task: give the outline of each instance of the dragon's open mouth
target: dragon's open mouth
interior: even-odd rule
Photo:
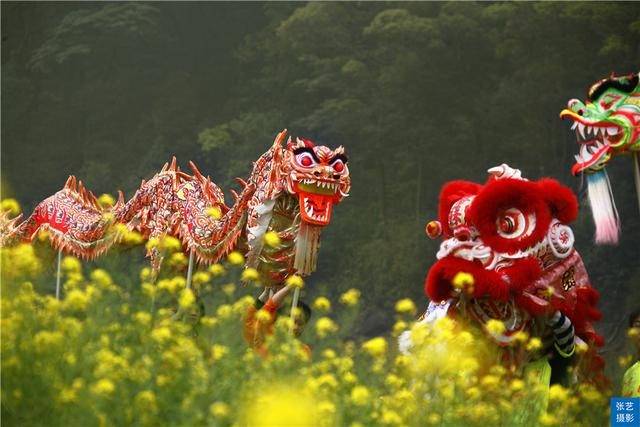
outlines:
[[[575,155],[576,163],[571,167],[572,174],[576,175],[587,169],[598,170],[603,167],[610,156],[609,151],[624,137],[624,130],[618,125],[612,122],[591,120],[577,114],[570,110],[566,109],[561,112],[560,117],[573,120],[572,130],[575,130],[578,144],[580,145],[579,153]]]
[[[297,183],[297,191],[299,199],[300,211],[304,221],[312,224],[324,226],[328,224],[331,218],[332,208],[338,192],[339,184],[334,181],[329,181],[305,179]]]

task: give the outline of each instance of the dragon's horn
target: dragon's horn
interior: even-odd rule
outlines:
[[[195,177],[199,179],[199,180],[203,180],[204,178],[202,174],[197,167],[193,161],[189,161],[188,166],[189,164],[189,166],[193,172]]]
[[[74,178],[74,176],[72,175],[70,175],[65,183],[65,184],[63,188],[68,189],[70,189],[70,187]]]
[[[102,208],[99,203],[98,200],[94,194],[90,191],[89,192],[89,197],[93,205],[98,209],[102,209]]]
[[[75,191],[76,187],[76,178],[74,175],[70,175],[65,185],[65,188],[72,191]]]
[[[118,200],[116,204],[119,206],[125,205],[124,204],[124,193],[121,191],[123,190],[118,190]]]
[[[161,172],[165,172],[167,169],[169,165],[168,163],[164,163],[163,168],[162,166]]]
[[[247,185],[247,182],[243,179],[239,177],[236,177],[235,179],[237,183],[238,183],[242,186],[243,190]]]
[[[84,186],[82,180],[79,180],[78,183],[76,191],[80,196],[82,196],[84,191]]]
[[[239,198],[239,195],[238,194],[235,190],[232,189],[230,190],[235,200],[236,203]]]
[[[173,156],[171,162],[169,169],[169,170],[173,171],[177,171],[176,170],[177,161],[175,156]]]
[[[182,178],[183,180],[187,181],[191,180],[191,176],[179,170],[178,170],[176,174],[176,175],[178,178]]]
[[[274,147],[276,146],[280,147],[285,139],[287,135],[287,129],[283,129],[280,133],[278,133],[274,140]]]

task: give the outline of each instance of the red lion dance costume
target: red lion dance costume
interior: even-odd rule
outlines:
[[[425,321],[446,315],[463,318],[477,324],[503,351],[505,362],[519,366],[548,355],[554,371],[554,360],[577,365],[577,380],[602,381],[603,360],[596,354],[596,348],[603,345],[603,339],[594,331],[592,323],[601,317],[596,305],[599,295],[591,285],[580,255],[573,247],[574,237],[569,224],[577,217],[578,203],[571,190],[552,179],[544,178],[537,181],[530,181],[521,177],[520,171],[502,165],[489,170],[491,178],[483,185],[467,181],[451,181],[442,188],[439,201],[439,220],[427,223],[427,234],[433,238],[440,236],[444,239],[437,254],[437,261],[428,272],[425,283],[425,291],[431,302]],[[521,330],[547,344],[541,354],[518,353],[511,344]],[[464,289],[454,286],[454,279],[460,272],[473,276],[473,285]],[[502,320],[506,328],[501,334],[485,327],[490,319]],[[577,362],[573,356],[576,344],[588,344],[588,349]]]

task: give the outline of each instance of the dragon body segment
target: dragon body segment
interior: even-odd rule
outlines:
[[[243,188],[239,195],[232,191],[236,201],[230,208],[225,204],[223,191],[190,162],[192,175],[183,172],[176,164],[175,158],[150,180],[144,181],[131,199],[125,203],[122,192],[114,207],[102,208],[95,197],[71,176],[64,188],[39,204],[26,220],[19,222],[19,218],[3,222],[0,234],[0,244],[7,245],[22,241],[31,241],[40,229],[51,231],[53,247],[87,259],[95,258],[108,250],[119,238],[115,225],[122,224],[139,232],[146,239],[168,235],[177,237],[199,262],[207,264],[216,262],[232,250],[238,250],[246,254],[247,265],[262,270],[268,285],[282,282],[290,274],[308,275],[315,270],[321,228],[329,224],[333,206],[347,196],[350,188],[350,179],[343,147],[333,150],[304,139],[289,140],[285,145],[286,131],[282,131],[276,138],[272,147],[255,162],[251,173],[246,181],[238,179]],[[275,248],[263,246],[263,235],[269,231],[277,232],[282,244]],[[160,269],[162,261],[160,252],[154,247],[148,251],[154,273]]]

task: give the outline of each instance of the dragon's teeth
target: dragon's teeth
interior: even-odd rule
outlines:
[[[579,123],[578,126],[578,130],[582,138],[586,138],[585,137],[584,131],[585,127],[583,124]]]
[[[572,126],[571,125],[571,130],[575,130],[578,125],[578,122],[574,122]]]

